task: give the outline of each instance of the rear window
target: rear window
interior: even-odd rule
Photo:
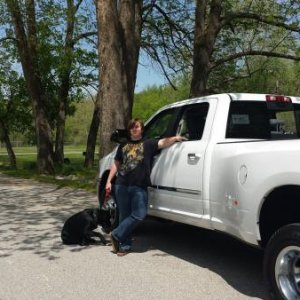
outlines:
[[[300,134],[300,105],[291,103],[268,102],[248,101],[232,101],[230,107],[227,125],[226,138],[239,138],[262,139],[290,139],[299,138]]]

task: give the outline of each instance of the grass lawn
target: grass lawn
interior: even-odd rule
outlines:
[[[76,188],[82,188],[96,193],[96,186],[98,175],[98,160],[96,159],[94,168],[86,169],[83,166],[84,160],[83,151],[85,151],[85,145],[79,145],[77,146],[65,146],[65,158],[70,159],[70,164],[65,164],[62,169],[56,169],[56,173],[55,176],[43,175],[38,175],[36,167],[36,147],[16,147],[14,150],[17,160],[17,170],[14,170],[9,167],[9,162],[7,153],[5,148],[0,148],[0,172],[10,175],[26,178],[30,178],[45,182],[53,183],[59,186],[68,186]],[[95,157],[97,158],[98,154],[96,153]]]
[[[36,146],[29,146],[25,147],[14,147],[14,149],[13,149],[16,155],[19,154],[32,154],[30,153],[36,154]],[[64,148],[65,153],[67,154],[70,152],[78,152],[79,155],[82,155],[82,152],[85,151],[85,145],[76,145],[78,146],[70,145],[65,145]],[[6,148],[2,146],[0,149],[0,155],[7,155],[7,153]]]

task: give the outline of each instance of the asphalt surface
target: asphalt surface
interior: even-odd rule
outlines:
[[[124,257],[118,257],[112,253],[110,246],[95,245],[86,247],[61,245],[60,234],[64,221],[73,214],[83,209],[97,206],[97,199],[95,195],[82,190],[75,190],[68,188],[59,188],[53,185],[27,180],[13,178],[0,174],[0,300],[23,299],[122,299],[129,300],[142,299],[267,299],[262,273],[262,252],[247,246],[225,235],[173,222],[163,222],[151,219],[145,221],[136,229],[133,252]]]

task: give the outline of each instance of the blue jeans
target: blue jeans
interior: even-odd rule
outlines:
[[[147,191],[137,186],[133,186],[115,185],[115,191],[116,199],[119,210],[119,223],[118,227],[113,230],[112,234],[119,242],[121,250],[127,251],[131,249],[132,241],[132,233],[137,224],[145,218],[147,213],[148,199]]]

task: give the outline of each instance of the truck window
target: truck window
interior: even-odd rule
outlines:
[[[226,138],[240,138],[263,139],[288,139],[299,138],[300,134],[300,105],[289,103],[273,103],[253,101],[232,101],[230,107],[228,118],[226,134]]]
[[[178,135],[184,136],[188,138],[190,140],[200,140],[202,137],[203,132],[208,111],[209,105],[208,103],[200,103],[198,104],[190,105],[185,108],[179,121],[176,133]]]
[[[143,138],[162,138],[168,136],[168,134],[170,127],[171,123],[174,119],[175,109],[170,109],[160,113],[151,120],[145,127],[143,136],[145,137]]]

